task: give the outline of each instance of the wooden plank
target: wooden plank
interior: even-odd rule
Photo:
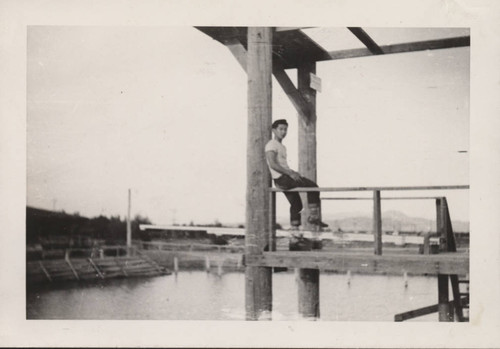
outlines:
[[[319,60],[328,59],[329,55],[327,51],[301,30],[294,31],[275,32],[273,43],[273,54],[275,58],[280,58],[285,69],[298,68],[306,62],[315,62]]]
[[[104,279],[104,276],[99,269],[92,259],[93,258],[88,258],[87,260],[97,273],[101,279]]]
[[[410,197],[406,196],[404,197],[382,197],[379,199],[384,200],[430,200],[430,199],[434,200],[437,198],[433,196],[423,197]],[[373,200],[373,197],[322,197],[321,200]]]
[[[384,55],[391,54],[413,52],[428,50],[444,49],[449,48],[467,47],[470,46],[470,36],[461,36],[463,37],[458,37],[443,39],[431,40],[423,41],[380,46],[380,49],[383,51]],[[320,59],[317,61],[345,59],[361,57],[372,56],[374,55],[368,48],[362,48],[360,49],[354,49],[334,51],[327,52],[329,55],[329,59]]]
[[[279,251],[275,252],[266,252],[261,255],[246,255],[245,262],[247,266],[303,268],[326,270],[332,270],[344,272],[351,270],[351,272],[372,273],[382,272],[403,274],[404,270],[411,274],[426,274],[430,275],[445,274],[454,274],[463,275],[469,271],[469,255],[456,253],[429,255],[386,254],[381,256],[370,253],[356,252],[358,253],[317,251],[308,252],[290,251]]]
[[[398,314],[395,315],[395,320],[396,322],[403,321],[411,319],[422,316],[428,315],[433,313],[438,312],[438,304],[433,304],[435,305],[428,306]],[[463,297],[462,301],[467,301],[467,297]],[[449,302],[451,306],[451,304],[453,302]]]
[[[438,304],[437,304],[429,306],[425,307],[424,307],[410,311],[398,314],[395,315],[395,322],[399,322],[411,319],[422,316],[428,315],[434,313],[438,311]]]
[[[246,254],[250,256],[261,254],[269,237],[269,202],[267,189],[272,184],[264,155],[265,143],[271,138],[272,104],[272,29],[268,27],[248,27],[248,48],[247,63],[248,85],[248,117],[247,140],[247,179],[246,202],[246,225],[245,248]],[[266,313],[270,313],[272,309],[272,269],[258,266],[254,267],[246,267],[245,276],[245,297],[246,319],[251,320],[259,320]]]
[[[451,48],[466,47],[470,46],[470,36],[464,36],[431,40],[420,41],[378,46],[379,50],[372,44],[373,40],[368,41],[367,36],[360,35],[360,39],[371,48],[364,48],[332,51],[328,52],[315,42],[306,34],[300,30],[278,30],[275,34],[276,37],[273,48],[273,54],[283,60],[286,69],[299,67],[305,61],[322,61],[353,58],[372,56],[380,51],[385,55],[392,54]],[[198,29],[223,44],[234,38],[238,38],[246,48],[246,36],[247,28],[243,27],[195,27]]]
[[[418,190],[444,190],[465,189],[469,189],[469,185],[443,185],[441,186],[410,186],[388,187],[330,187],[308,188],[296,188],[288,190],[284,190],[277,188],[269,188],[270,191],[281,192],[287,191],[292,192],[312,192],[316,191],[323,192],[331,192],[354,191],[372,191],[376,190],[383,191],[391,190],[400,191],[407,190],[405,191]]]
[[[373,223],[374,245],[374,251],[375,255],[382,255],[382,227],[381,208],[380,191],[376,190],[373,193]]]
[[[43,261],[39,261],[39,265],[44,274],[49,281],[52,281],[52,279],[49,273],[45,267],[44,266],[42,262]]]
[[[383,50],[378,45],[362,28],[358,27],[348,27],[349,30],[367,47],[372,54],[377,55],[384,54]]]
[[[70,257],[66,258],[65,259],[66,263],[67,263],[71,270],[77,280],[80,280],[79,276],[77,272],[73,266],[69,258]]]

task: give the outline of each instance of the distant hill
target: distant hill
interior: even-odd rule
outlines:
[[[387,231],[391,231],[395,230],[402,231],[421,232],[436,231],[436,220],[434,220],[418,217],[411,217],[399,211],[384,211],[382,214],[382,230]],[[335,214],[325,215],[322,219],[329,225],[332,230],[340,229],[344,231],[372,231],[372,216],[366,213],[356,212],[344,212]],[[452,224],[454,232],[469,232],[469,222],[452,220]],[[278,222],[287,222],[287,217],[279,217]]]

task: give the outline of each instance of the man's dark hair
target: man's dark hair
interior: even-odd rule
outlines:
[[[280,124],[288,126],[288,124],[286,120],[284,119],[280,119],[275,121],[274,121],[272,125],[273,130],[274,129],[277,128]]]

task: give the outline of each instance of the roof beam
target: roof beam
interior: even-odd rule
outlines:
[[[236,59],[245,72],[247,71],[247,51],[241,42],[236,38],[232,38],[225,41],[225,45],[230,51]]]
[[[349,30],[366,46],[371,53],[375,55],[384,54],[382,50],[374,40],[360,27],[348,27]]]
[[[428,50],[432,50],[450,48],[465,47],[470,46],[470,36],[464,36],[460,37],[455,37],[451,38],[414,42],[390,45],[379,46],[384,54],[388,54],[412,52]],[[359,49],[332,51],[328,52],[331,59],[321,59],[322,61],[352,58],[370,56],[374,55],[369,49],[365,48]]]
[[[296,30],[311,28],[313,27],[276,27],[275,30],[277,32],[287,31]]]
[[[285,93],[296,109],[301,118],[308,123],[309,119],[309,105],[298,89],[295,86],[286,73],[278,56],[273,56],[273,74]],[[247,72],[247,51],[241,42],[236,38],[231,38],[226,40],[225,41],[225,45],[231,52],[245,72]]]
[[[285,93],[296,109],[302,119],[307,123],[309,123],[310,108],[308,103],[299,91],[295,86],[286,73],[281,63],[277,60],[275,55],[273,58],[273,74]]]

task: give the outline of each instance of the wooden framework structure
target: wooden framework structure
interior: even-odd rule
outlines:
[[[273,198],[269,199],[269,190],[271,183],[264,154],[265,143],[271,138],[272,108],[272,75],[276,79],[297,111],[299,118],[299,172],[312,180],[316,180],[316,91],[310,87],[311,74],[316,73],[316,62],[359,57],[470,46],[470,37],[466,36],[379,46],[362,27],[349,27],[350,32],[364,44],[365,48],[334,51],[329,51],[323,48],[298,27],[196,27],[197,29],[226,46],[247,73],[248,77],[247,181],[246,198],[246,236],[245,240],[246,278],[246,313],[249,320],[270,318],[272,307],[272,266],[291,266],[299,268],[298,280],[299,296],[299,312],[305,317],[319,317],[319,269],[326,264],[339,265],[325,255],[308,254],[280,255],[275,252],[263,252],[267,248],[272,250],[273,225],[275,212]],[[441,274],[446,276],[439,277],[440,314],[448,314],[447,274]],[[468,258],[460,263],[460,270],[448,269],[447,258],[443,256],[438,269],[433,269],[436,273],[461,272],[468,270]],[[380,217],[380,190],[373,190],[374,217]],[[381,260],[381,241],[376,239],[375,254],[369,258],[378,265]],[[297,69],[297,86],[289,79],[285,69]],[[374,231],[381,231],[380,221],[374,220]],[[441,315],[440,320],[449,319],[449,315]]]

